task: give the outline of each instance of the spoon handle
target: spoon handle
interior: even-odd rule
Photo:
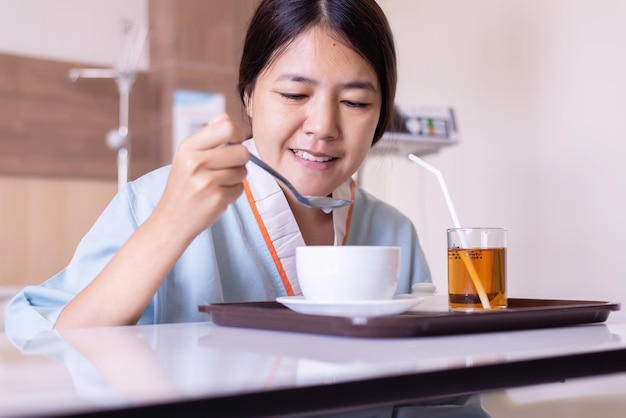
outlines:
[[[250,160],[255,164],[269,173],[280,181],[300,200],[300,195],[291,184],[288,180],[275,170],[257,157],[254,154],[250,153]]]
[[[352,201],[322,197],[302,196],[288,180],[268,165],[253,154],[250,154],[249,160],[266,171],[287,187],[296,198],[301,205],[311,208],[316,208],[320,209],[326,213],[330,213],[333,209],[346,206],[352,203]],[[319,201],[323,199],[323,203]]]

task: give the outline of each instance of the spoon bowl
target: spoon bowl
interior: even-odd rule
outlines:
[[[352,204],[352,200],[339,199],[322,196],[305,196],[298,192],[292,184],[283,176],[253,154],[250,154],[250,160],[255,164],[273,176],[287,187],[296,198],[298,202],[304,206],[312,208],[318,208],[326,213],[330,213],[334,209],[344,207]]]

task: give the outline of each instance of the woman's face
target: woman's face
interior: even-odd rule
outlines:
[[[252,130],[260,157],[290,180],[299,191],[306,195],[328,195],[358,169],[368,153],[380,115],[382,96],[375,71],[358,53],[344,44],[323,27],[313,27],[303,33],[258,76],[254,89],[247,103],[247,111],[252,120]]]

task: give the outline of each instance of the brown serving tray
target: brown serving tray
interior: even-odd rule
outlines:
[[[488,311],[460,312],[452,311],[443,312],[409,311],[402,314],[367,318],[356,318],[336,316],[316,315],[298,313],[277,302],[259,302],[221,303],[199,306],[199,310],[210,314],[213,322],[218,325],[236,327],[355,337],[412,337],[543,328],[602,322],[606,321],[610,312],[620,310],[620,303],[597,301],[530,299],[509,298],[507,309]]]

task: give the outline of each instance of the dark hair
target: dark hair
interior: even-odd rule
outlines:
[[[385,16],[375,0],[263,0],[259,5],[248,28],[239,69],[238,92],[245,106],[246,95],[252,93],[257,78],[261,71],[304,30],[314,25],[324,25],[341,37],[375,69],[382,92],[382,101],[380,117],[372,141],[372,145],[380,139],[392,119],[397,79],[396,55],[392,32]]]

